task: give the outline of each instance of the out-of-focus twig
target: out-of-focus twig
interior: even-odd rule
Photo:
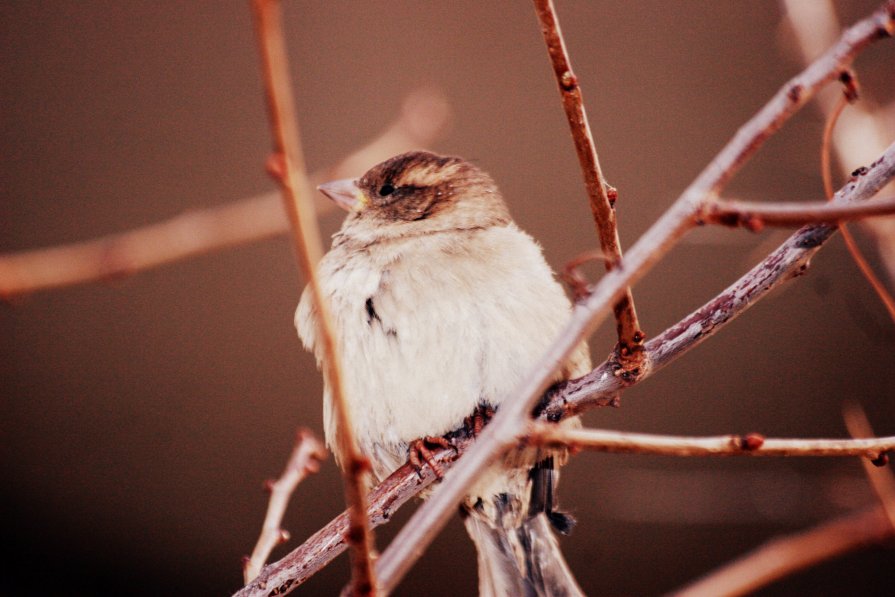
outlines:
[[[573,71],[552,0],[533,0],[561,96],[563,105],[575,146],[589,199],[590,204],[607,270],[617,267],[622,258],[614,206],[616,191],[608,185],[603,175],[584,105],[579,82]],[[648,364],[644,361],[643,342],[645,337],[640,327],[630,287],[626,289],[614,306],[617,328],[619,362],[629,375],[635,377],[643,373]]]
[[[308,429],[300,429],[297,434],[296,443],[284,471],[278,479],[269,481],[266,485],[270,491],[270,497],[260,536],[251,555],[244,563],[244,582],[248,583],[257,577],[274,547],[288,537],[281,527],[282,520],[291,497],[297,486],[307,475],[318,471],[320,463],[326,456],[326,451],[322,443]]]
[[[126,276],[142,271],[229,247],[268,239],[288,232],[289,226],[279,192],[270,192],[216,207],[192,210],[161,222],[81,242],[0,255],[0,299],[9,299],[37,291]],[[443,95],[432,89],[420,89],[410,94],[404,102],[399,117],[376,138],[332,167],[310,175],[314,185],[327,180],[357,176],[373,164],[410,149],[428,146],[442,134],[450,117],[450,109]],[[316,211],[321,214],[335,209],[333,203],[315,194]]]
[[[282,26],[282,16],[279,0],[254,0],[252,4],[276,153],[275,159],[281,164],[281,181],[286,211],[290,222],[296,255],[317,311],[318,337],[323,349],[323,372],[326,377],[339,430],[335,442],[342,468],[349,519],[348,535],[352,558],[352,591],[354,595],[376,595],[377,587],[372,561],[374,548],[372,535],[367,518],[366,479],[370,464],[361,454],[354,438],[354,427],[345,396],[340,363],[340,352],[328,307],[316,273],[316,268],[324,252],[305,169],[289,75],[288,58]]]
[[[689,585],[668,594],[677,597],[714,597],[721,595],[732,597],[747,594],[774,581],[844,553],[869,545],[875,544],[895,535],[885,515],[879,507],[867,510],[850,513],[807,530],[772,540],[740,558],[727,564]]]

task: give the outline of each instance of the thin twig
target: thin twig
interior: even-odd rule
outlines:
[[[890,468],[883,467],[889,460],[889,454],[883,453],[873,461],[862,461],[865,473],[888,519],[891,528],[895,533],[895,479]],[[864,438],[873,437],[873,431],[864,411],[857,403],[847,402],[844,406],[843,414],[848,432],[855,438]]]
[[[628,382],[624,376],[615,375],[617,363],[606,361],[581,378],[560,384],[550,396],[548,404],[539,410],[539,420],[554,422],[591,408],[616,405],[619,392],[650,377],[672,361],[699,345],[784,282],[795,278],[804,272],[810,259],[835,232],[837,228],[824,224],[816,224],[800,229],[760,263],[722,293],[646,344],[652,366],[645,376]],[[265,586],[297,586],[345,549],[343,538],[346,526],[344,514],[281,560],[265,569],[261,578],[270,577]],[[370,518],[378,525],[377,519],[387,518],[398,507],[430,483],[434,477],[430,475],[418,480],[415,470],[405,464],[371,493]],[[895,145],[862,177],[850,183],[837,194],[836,201],[848,202],[866,199],[895,177]],[[454,453],[449,450],[435,452],[441,469],[447,470],[453,466]],[[238,593],[239,597],[261,597],[267,593],[254,584]],[[468,443],[456,447],[461,456],[467,451]],[[384,516],[380,503],[389,504],[390,508]]]
[[[297,434],[296,443],[284,471],[277,480],[268,482],[270,497],[260,536],[250,557],[246,559],[244,566],[244,582],[247,584],[257,577],[274,547],[288,538],[288,533],[281,528],[281,523],[290,499],[296,487],[307,475],[318,471],[320,464],[327,454],[323,445],[308,429],[300,429]]]
[[[842,221],[895,214],[895,196],[861,203],[845,204],[832,204],[828,202],[772,203],[720,199],[707,200],[701,218],[705,223],[720,224],[728,226],[740,226],[756,231],[767,225],[791,227],[816,222],[838,223]]]
[[[600,324],[611,304],[620,299],[626,288],[638,281],[695,222],[694,217],[706,197],[716,196],[734,174],[785,121],[807,102],[817,89],[838,75],[864,47],[883,36],[890,36],[895,29],[895,0],[890,0],[885,7],[847,30],[837,44],[802,73],[793,79],[754,117],[740,129],[733,139],[674,203],[633,246],[620,267],[608,272],[595,287],[593,293],[575,308],[569,321],[541,360],[501,403],[502,407],[476,443],[446,476],[444,481],[401,530],[377,563],[381,586],[386,593],[391,592],[446,522],[468,488],[498,456],[513,445],[514,439],[522,430],[535,403],[545,390],[551,377],[583,339]]]
[[[613,200],[609,195],[610,188],[603,175],[585,109],[579,82],[573,71],[552,0],[533,0],[561,96],[563,105],[575,146],[589,199],[590,205],[607,271],[618,265],[622,258]],[[643,350],[644,335],[640,328],[630,288],[626,288],[623,295],[614,306],[617,328],[619,361],[626,370],[639,375],[646,367]]]
[[[688,437],[648,434],[592,429],[571,429],[545,423],[533,424],[527,437],[523,440],[533,445],[566,446],[573,449],[582,448],[601,452],[647,454],[674,456],[861,456],[871,460],[879,458],[880,454],[895,448],[895,436],[869,439],[786,439],[766,438],[756,433],[744,435],[730,435],[710,437]]]
[[[230,247],[268,239],[288,232],[289,226],[279,192],[270,192],[216,207],[192,210],[161,222],[85,241],[45,248],[25,250],[0,256],[0,299],[10,299],[33,292],[100,280],[116,279],[192,257]],[[371,165],[399,153],[430,144],[441,134],[448,120],[450,110],[443,96],[431,90],[420,89],[407,96],[398,118],[376,138],[334,166],[310,175],[313,183],[358,175]],[[315,193],[318,214],[333,210],[333,203]]]
[[[895,535],[881,508],[867,510],[850,513],[807,530],[772,540],[740,558],[727,564],[693,583],[669,594],[678,597],[715,597],[721,594],[730,597],[747,594],[788,575],[864,546],[875,544]]]
[[[279,159],[283,165],[282,176],[283,195],[293,234],[295,252],[311,293],[317,312],[318,335],[323,347],[324,374],[327,380],[339,429],[336,448],[341,461],[350,521],[348,536],[352,549],[352,590],[355,595],[374,595],[378,592],[372,562],[373,538],[367,519],[366,478],[370,463],[360,454],[353,435],[354,428],[345,398],[337,343],[328,307],[314,269],[324,254],[310,190],[306,176],[289,76],[288,59],[282,28],[279,0],[254,0],[253,5],[273,134]]]

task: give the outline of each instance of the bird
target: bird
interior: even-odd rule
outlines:
[[[558,334],[570,315],[571,303],[545,259],[540,245],[514,223],[502,194],[489,174],[468,160],[419,150],[398,155],[370,168],[363,176],[321,184],[318,189],[349,213],[317,268],[323,299],[328,305],[343,367],[343,385],[359,451],[370,460],[373,479],[379,482],[410,459],[419,467],[431,460],[430,446],[441,445],[459,428],[475,435]],[[555,487],[566,452],[531,447],[512,451],[471,486],[459,510],[476,548],[480,596],[530,595],[567,596],[583,594],[561,552],[554,532],[567,533],[574,519],[557,509]],[[317,310],[306,287],[296,311],[295,322],[303,346],[315,354],[319,368],[327,366],[318,333]],[[580,376],[592,369],[588,346],[583,341],[555,375],[554,383]],[[338,430],[329,387],[324,383],[324,424],[326,440],[340,464]],[[571,417],[560,424],[577,427],[581,422]]]

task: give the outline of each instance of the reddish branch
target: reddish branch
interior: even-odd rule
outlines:
[[[622,256],[614,207],[616,191],[608,185],[603,175],[584,106],[582,94],[578,80],[572,69],[552,0],[534,0],[534,5],[552,64],[583,175],[591,209],[607,271],[611,270],[620,263]],[[619,362],[633,375],[638,375],[645,368],[643,348],[644,335],[640,328],[630,288],[626,288],[623,294],[613,307],[617,325]]]
[[[324,354],[324,373],[331,395],[333,408],[340,431],[335,448],[342,464],[346,499],[349,515],[348,539],[352,549],[352,594],[357,595],[375,595],[378,591],[372,560],[373,540],[367,517],[366,477],[370,464],[360,453],[354,438],[354,427],[344,394],[340,364],[340,355],[328,307],[316,275],[316,267],[322,257],[323,247],[306,175],[289,75],[288,58],[282,27],[282,17],[278,0],[254,0],[253,7],[273,136],[275,140],[276,160],[280,167],[284,202],[291,226],[296,256],[317,310],[318,335]]]
[[[653,366],[644,376],[631,381],[614,374],[618,364],[608,360],[583,377],[557,386],[548,397],[547,404],[537,410],[540,421],[554,422],[591,408],[616,405],[619,392],[646,379],[674,360],[700,344],[784,282],[796,278],[805,272],[812,257],[836,231],[836,227],[826,224],[807,225],[792,235],[777,249],[722,293],[646,344],[645,349]],[[264,580],[266,587],[297,586],[345,549],[343,538],[345,514],[305,541],[303,545],[263,571],[259,581]],[[374,524],[381,524],[400,506],[435,479],[428,468],[423,470],[423,476],[419,478],[411,467],[406,465],[394,473],[371,493],[370,517]],[[834,204],[865,200],[870,197],[889,181],[895,179],[895,145],[860,177],[852,180],[837,195]],[[447,471],[452,467],[456,454],[448,450],[435,452],[440,466]],[[237,593],[241,597],[267,595],[256,582]],[[457,445],[459,454],[467,452],[471,441]]]

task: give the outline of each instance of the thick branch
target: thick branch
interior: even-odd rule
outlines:
[[[880,454],[895,449],[895,436],[878,438],[854,439],[783,439],[765,438],[759,434],[733,435],[710,437],[685,437],[624,432],[595,429],[577,429],[563,428],[549,424],[541,423],[533,426],[525,441],[533,445],[566,446],[573,449],[582,448],[602,452],[648,454],[674,456],[862,456],[872,460],[879,458]]]
[[[584,106],[582,93],[577,78],[572,70],[569,57],[555,11],[552,0],[534,0],[534,5],[552,64],[583,175],[591,209],[607,270],[611,270],[621,261],[622,255],[618,234],[614,201],[609,195],[610,188],[603,175]],[[635,370],[643,365],[643,345],[644,335],[640,328],[630,288],[626,288],[622,297],[614,306],[619,344],[619,360],[627,370]]]
[[[267,239],[288,232],[289,226],[279,193],[271,192],[217,207],[192,210],[164,221],[95,239],[59,246],[27,250],[0,256],[0,299],[7,299],[37,291],[120,277],[229,247]],[[359,175],[370,165],[402,152],[432,143],[442,132],[449,116],[449,109],[443,95],[427,90],[418,90],[407,96],[398,119],[373,140],[334,166],[310,175],[313,183]],[[333,209],[333,202],[324,200],[317,193],[317,209],[320,214]]]
[[[574,310],[571,319],[540,361],[517,387],[501,402],[502,407],[475,445],[455,468],[446,475],[445,481],[402,529],[376,564],[384,592],[391,591],[444,525],[469,486],[501,453],[513,445],[514,439],[522,430],[534,405],[549,383],[550,378],[582,340],[600,324],[610,305],[621,298],[626,288],[635,283],[660,259],[694,222],[694,217],[706,197],[717,194],[734,174],[783,123],[803,105],[819,87],[832,79],[853,60],[859,51],[874,40],[895,30],[895,0],[881,10],[847,30],[837,44],[801,74],[792,80],[754,117],[748,122],[675,203],[632,248],[621,266],[607,273],[595,287],[593,293]]]
[[[376,594],[377,590],[372,561],[373,540],[367,518],[366,475],[369,465],[360,453],[353,435],[354,427],[345,397],[340,364],[340,355],[329,310],[316,274],[316,267],[322,257],[323,247],[304,166],[288,66],[288,59],[282,27],[279,0],[254,0],[253,6],[273,135],[282,166],[283,197],[291,226],[295,252],[317,310],[318,337],[324,353],[324,370],[340,432],[337,436],[337,449],[341,460],[349,515],[349,539],[352,549],[352,588],[355,595]]]

